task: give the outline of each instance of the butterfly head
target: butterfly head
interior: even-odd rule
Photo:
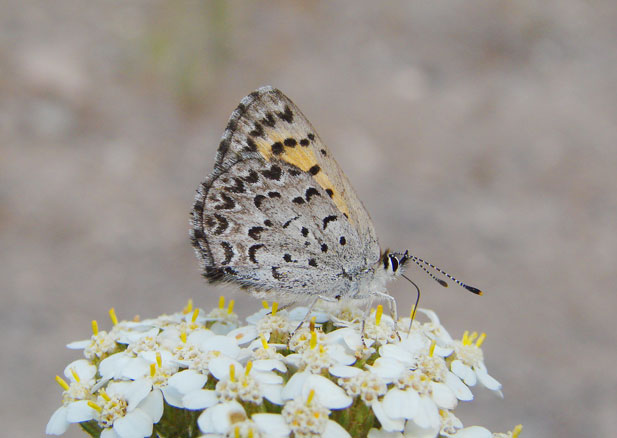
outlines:
[[[405,253],[395,252],[391,252],[387,249],[382,255],[382,264],[385,271],[390,275],[395,276],[401,273],[405,265],[410,258],[408,251],[403,252]]]

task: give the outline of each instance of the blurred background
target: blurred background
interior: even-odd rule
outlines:
[[[181,309],[191,296],[201,308],[213,307],[222,292],[236,299],[244,316],[260,305],[252,298],[205,285],[188,239],[188,219],[195,189],[212,168],[217,144],[232,110],[243,96],[266,83],[282,89],[305,112],[345,170],[374,220],[383,248],[408,249],[487,292],[479,298],[456,287],[442,288],[412,266],[408,271],[423,289],[422,306],[436,310],[453,337],[468,329],[488,332],[484,352],[490,373],[503,383],[505,400],[477,388],[475,402],[456,409],[465,425],[480,424],[499,432],[523,422],[525,437],[578,437],[611,436],[617,428],[617,351],[615,266],[617,259],[617,4],[613,0],[481,1],[218,1],[0,0],[0,305],[2,396],[0,400],[0,423],[6,436],[42,436],[49,417],[61,402],[61,391],[53,377],[80,354],[63,348],[68,342],[89,337],[91,319],[109,329],[108,308],[115,307],[120,318],[149,317]],[[409,285],[399,282],[391,287],[404,314],[416,297]],[[85,436],[74,425],[65,437]]]

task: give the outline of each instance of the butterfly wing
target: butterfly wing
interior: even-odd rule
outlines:
[[[208,279],[230,281],[260,291],[282,291],[333,296],[353,292],[353,275],[378,262],[380,252],[372,222],[346,177],[307,119],[289,99],[276,89],[264,87],[244,98],[232,115],[220,144],[214,172],[200,187],[193,212],[193,243],[204,265],[205,274]]]

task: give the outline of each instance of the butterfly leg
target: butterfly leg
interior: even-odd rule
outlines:
[[[386,293],[380,292],[375,292],[374,295],[376,295],[383,299],[387,300],[389,309],[390,316],[392,317],[397,337],[401,340],[400,333],[399,335],[397,327],[398,317],[397,311],[396,300],[392,296]]]
[[[309,320],[311,313],[319,300],[327,302],[339,302],[336,298],[325,296],[317,295],[313,300],[309,306],[306,315],[300,323],[294,330],[291,335],[292,338],[298,330]]]

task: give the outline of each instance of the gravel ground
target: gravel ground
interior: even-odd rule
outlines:
[[[419,1],[243,2],[153,1],[2,0],[0,19],[0,321],[2,350],[0,420],[6,436],[43,436],[46,421],[60,403],[60,389],[52,379],[76,354],[63,348],[67,342],[87,337],[92,318],[107,326],[107,308],[114,306],[120,317],[151,316],[180,309],[191,296],[203,307],[212,306],[221,291],[203,283],[187,236],[188,216],[195,188],[212,167],[216,145],[229,115],[243,95],[268,83],[286,92],[308,115],[349,176],[373,218],[384,247],[408,248],[486,291],[481,299],[454,287],[443,289],[412,267],[409,272],[423,288],[422,306],[435,309],[455,337],[468,329],[488,332],[484,351],[490,372],[504,384],[504,401],[477,389],[477,400],[456,410],[465,424],[481,424],[500,432],[523,422],[525,437],[573,437],[611,436],[617,428],[617,357],[614,312],[617,305],[614,277],[617,254],[617,25],[617,4],[610,0],[423,2]],[[391,287],[404,313],[415,297],[409,287],[399,281]],[[239,292],[230,292],[246,314],[259,303]],[[84,436],[75,426],[65,436]]]

